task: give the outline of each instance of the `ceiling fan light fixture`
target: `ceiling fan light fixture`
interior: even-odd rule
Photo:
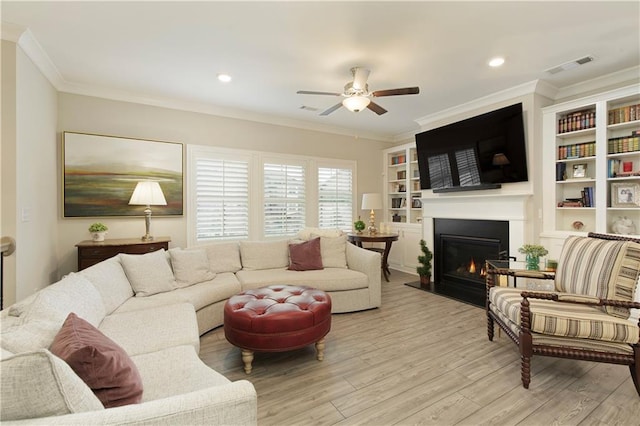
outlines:
[[[342,102],[343,106],[349,110],[353,112],[358,112],[366,108],[369,104],[371,102],[369,98],[364,96],[351,96],[346,98]]]

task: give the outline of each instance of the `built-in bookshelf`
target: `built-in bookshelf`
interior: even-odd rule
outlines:
[[[386,150],[383,156],[385,175],[385,221],[395,223],[419,223],[421,219],[421,213],[422,209],[418,162],[416,149],[414,144],[409,144]]]
[[[640,234],[640,91],[636,85],[543,108],[543,179],[544,189],[543,228],[546,233],[584,233],[589,232],[626,233],[635,228],[634,235]]]

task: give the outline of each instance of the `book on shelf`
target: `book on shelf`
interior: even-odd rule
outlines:
[[[595,141],[583,143],[578,144],[564,145],[558,147],[558,160],[587,157],[591,156],[595,156]]]
[[[566,163],[562,162],[558,162],[557,164],[556,162],[556,181],[564,181],[566,178]]]
[[[594,188],[590,186],[591,187],[585,187],[582,192],[582,202],[584,207],[594,207],[595,200],[594,199]]]
[[[640,151],[640,135],[638,130],[634,130],[630,136],[626,136],[608,139],[608,153],[610,154]]]
[[[557,134],[566,133],[595,127],[595,110],[591,109],[578,111],[567,114],[558,120]]]
[[[640,104],[634,104],[612,109],[608,111],[608,124],[617,124],[631,121],[635,121],[640,119]]]

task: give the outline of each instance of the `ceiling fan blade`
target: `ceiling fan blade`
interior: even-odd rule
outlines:
[[[419,87],[406,87],[408,88],[403,88],[383,90],[374,91],[371,96],[378,97],[389,96],[402,95],[419,94]]]
[[[370,70],[360,67],[356,67],[352,69],[354,77],[353,84],[352,82],[352,87],[357,90],[364,90],[366,86],[367,80],[370,73]]]
[[[370,102],[367,106],[367,108],[379,115],[385,114],[388,111],[379,105],[373,102]]]
[[[342,106],[342,103],[339,103],[335,105],[326,110],[318,115],[325,116],[330,114]]]
[[[295,93],[299,94],[303,94],[320,95],[324,95],[339,96],[343,95],[341,93],[331,92],[311,91],[300,90]]]

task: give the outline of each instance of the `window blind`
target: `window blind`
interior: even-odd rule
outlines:
[[[218,239],[232,239],[247,238],[249,234],[249,163],[245,161],[209,158],[197,158],[195,163],[196,167],[196,241],[204,241]]]
[[[301,229],[305,227],[305,211],[306,207],[305,188],[305,168],[300,165],[274,164],[265,163],[263,168],[264,196],[264,237],[294,235]]]
[[[346,231],[352,230],[353,216],[353,170],[349,168],[341,168],[319,167],[318,170],[319,228],[336,228]]]

